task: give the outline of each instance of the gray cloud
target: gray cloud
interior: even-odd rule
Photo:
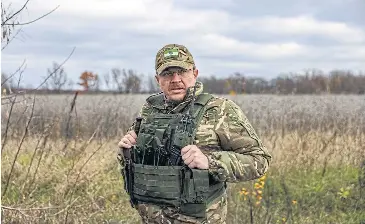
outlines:
[[[123,2],[115,1],[82,0],[72,3],[58,0],[43,2],[37,7],[38,0],[34,0],[27,13],[38,15],[51,9],[58,4],[62,5],[56,12],[32,25],[25,27],[20,37],[2,52],[2,72],[11,73],[26,57],[27,61],[27,69],[23,79],[25,83],[38,84],[54,60],[59,63],[65,59],[74,46],[77,50],[64,67],[69,76],[76,81],[81,72],[87,70],[103,74],[115,67],[135,70],[146,75],[152,75],[154,71],[154,57],[157,50],[164,45],[170,43],[184,43],[193,53],[202,75],[216,74],[218,76],[223,76],[238,72],[268,78],[272,78],[283,72],[295,72],[310,68],[316,68],[325,70],[338,69],[365,70],[365,29],[359,8],[365,4],[360,0],[325,0],[320,2],[312,0],[291,1],[287,0],[269,1],[212,1],[204,0],[200,1],[140,0]]]

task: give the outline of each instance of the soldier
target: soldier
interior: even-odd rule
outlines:
[[[233,101],[203,92],[203,84],[197,80],[198,72],[192,55],[185,46],[176,44],[168,44],[157,52],[155,63],[156,79],[162,92],[148,97],[139,114],[140,118],[127,130],[127,134],[122,138],[118,145],[121,150],[119,159],[125,184],[125,189],[130,196],[132,206],[136,208],[140,215],[143,223],[226,223],[227,201],[226,182],[233,183],[258,179],[266,173],[271,160],[271,156],[242,111]]]

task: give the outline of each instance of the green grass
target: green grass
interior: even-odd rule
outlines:
[[[56,144],[44,155],[38,169],[34,161],[28,175],[26,175],[34,150],[22,150],[15,165],[6,194],[2,199],[2,219],[3,223],[65,223],[66,218],[69,223],[106,223],[113,220],[123,223],[139,223],[138,213],[130,206],[128,197],[124,191],[123,184],[118,165],[115,156],[114,143],[107,144],[99,151],[95,151],[97,143],[93,143],[90,147],[72,156],[64,155],[57,150]],[[239,193],[243,187],[250,192],[255,189],[254,184],[259,181],[253,181],[235,184],[229,184],[229,206],[227,223],[354,223],[358,224],[361,220],[365,220],[365,213],[364,192],[361,201],[360,194],[359,178],[360,168],[353,165],[339,165],[314,168],[305,165],[281,168],[274,164],[267,173],[262,193],[262,198],[257,206],[257,196],[245,197]],[[15,151],[5,150],[2,155],[2,194],[8,177],[11,164]],[[39,152],[34,158],[35,162],[41,157]]]
[[[323,169],[293,168],[290,172],[282,173],[278,170],[271,170],[267,175],[260,205],[255,205],[255,202],[259,201],[257,197],[248,195],[245,197],[236,193],[243,187],[250,192],[255,189],[254,186],[255,181],[234,186],[230,194],[230,223],[250,223],[251,217],[253,217],[254,223],[268,223],[268,219],[273,223],[285,223],[283,219],[290,223],[360,223],[361,220],[365,220],[365,195],[360,196],[360,188],[359,181],[360,169],[355,167],[347,166],[338,166],[328,168],[324,174]],[[252,208],[252,216],[250,213],[250,208]]]

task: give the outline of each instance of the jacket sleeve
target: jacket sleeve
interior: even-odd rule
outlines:
[[[140,110],[139,111],[137,117],[141,117],[145,120],[148,114],[149,114],[149,109],[150,111],[151,107],[148,103],[144,103]],[[127,129],[126,134],[129,131],[134,130],[136,122],[136,120],[134,120],[131,126]]]
[[[213,178],[219,181],[232,182],[238,182],[251,180],[259,178],[264,175],[267,171],[272,157],[256,133],[254,129],[241,109],[231,100],[224,100],[215,116],[214,123],[214,131],[218,140],[219,150],[203,150],[209,161],[209,171]]]

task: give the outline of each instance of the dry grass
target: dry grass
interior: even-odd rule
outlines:
[[[113,221],[123,223],[139,223],[139,217],[129,204],[128,198],[124,191],[122,179],[116,157],[116,145],[124,131],[131,123],[138,110],[144,96],[137,96],[138,100],[131,96],[111,96],[104,98],[97,96],[94,101],[88,99],[92,96],[83,96],[77,99],[75,108],[70,112],[71,95],[67,100],[51,106],[45,97],[38,97],[33,111],[32,104],[16,105],[10,114],[10,107],[2,109],[2,209],[2,221],[6,223],[109,223]],[[356,96],[295,97],[249,96],[244,98],[232,97],[243,109],[256,128],[273,156],[273,160],[262,190],[261,201],[257,206],[257,195],[252,198],[243,198],[242,187],[252,193],[255,189],[254,181],[229,185],[229,206],[228,223],[356,223],[365,218],[361,211],[365,206],[360,164],[365,160],[365,130],[364,101]]]
[[[36,139],[30,139],[24,143],[14,167],[6,193],[2,201],[4,206],[15,208],[3,210],[3,220],[18,220],[40,223],[61,223],[68,219],[71,223],[80,222],[87,222],[93,220],[97,223],[109,219],[136,220],[136,216],[128,204],[128,200],[123,191],[123,186],[116,159],[116,142],[91,142],[87,145],[83,142],[74,142],[67,147],[65,151],[58,150],[64,146],[65,142],[52,142],[48,141],[40,146]],[[10,169],[17,150],[17,142],[9,142],[2,155],[2,184],[4,193],[6,184],[4,180],[8,179]]]
[[[28,139],[23,145],[16,161],[5,196],[3,198],[3,220],[8,222],[17,220],[22,223],[63,223],[66,219],[71,223],[100,223],[112,220],[117,220],[129,223],[138,223],[138,215],[129,205],[128,198],[123,189],[123,185],[116,158],[116,144],[118,139],[111,141],[92,141],[87,145],[83,142],[72,141],[64,152],[59,149],[64,147],[65,141],[42,141],[39,145],[37,139]],[[365,134],[360,134],[354,142],[354,136],[343,136],[332,133],[324,134],[314,132],[302,137],[296,133],[287,134],[282,137],[266,136],[264,140],[272,153],[274,158],[268,177],[274,176],[279,177],[293,169],[300,169],[302,173],[319,169],[325,174],[327,167],[356,167],[362,160],[364,144]],[[9,176],[9,171],[16,153],[18,142],[14,141],[9,141],[2,154],[2,184],[4,193],[5,181]],[[244,207],[242,200],[237,201],[235,198],[242,186],[241,184],[230,184],[230,219],[236,221],[239,213],[233,208]]]

